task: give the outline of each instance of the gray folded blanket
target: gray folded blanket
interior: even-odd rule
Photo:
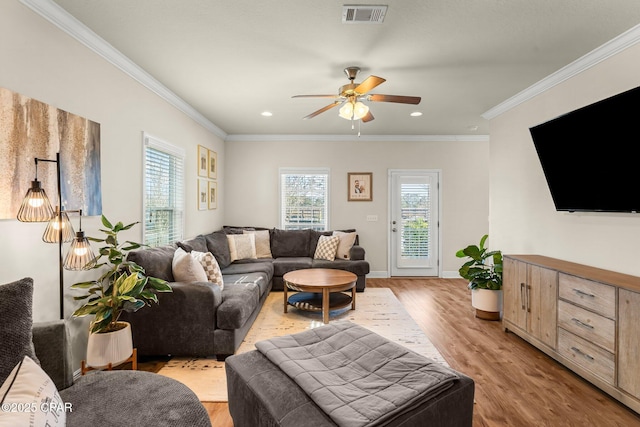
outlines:
[[[322,410],[339,426],[384,426],[398,416],[431,399],[451,386],[458,376],[454,371],[349,321],[335,321],[330,324],[299,333],[257,342],[256,348],[297,383]]]

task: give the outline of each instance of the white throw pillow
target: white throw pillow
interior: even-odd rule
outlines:
[[[174,254],[172,265],[172,270],[175,281],[182,282],[207,282],[208,280],[205,270],[199,261],[195,259],[192,255],[181,248],[177,248]]]
[[[350,260],[350,250],[354,244],[357,234],[356,232],[345,233],[340,231],[334,231],[332,236],[338,236],[340,239],[336,255],[336,259]]]
[[[256,259],[255,234],[227,234],[231,259],[231,262],[241,259]]]
[[[332,261],[335,260],[337,248],[340,240],[338,236],[329,236],[321,235],[319,238],[315,253],[314,255],[314,259],[320,259]]]
[[[255,238],[256,257],[261,259],[264,258],[272,258],[272,254],[270,248],[270,235],[268,230],[243,230],[243,234],[254,234]]]
[[[223,277],[218,263],[214,256],[211,252],[204,252],[192,251],[191,254],[196,260],[198,260],[203,267],[207,276],[208,281],[217,285],[223,290],[224,286]]]
[[[0,427],[19,426],[31,426],[35,427],[46,426],[66,426],[66,411],[74,409],[69,405],[63,402],[53,381],[30,357],[25,356],[21,362],[14,368],[0,389]]]

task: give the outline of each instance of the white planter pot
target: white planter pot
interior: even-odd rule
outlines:
[[[489,320],[499,320],[502,309],[502,290],[474,289],[471,294],[472,298],[472,305],[476,310],[476,317],[477,317]]]
[[[131,327],[128,322],[119,322],[126,324],[126,327],[115,332],[99,333],[90,333],[88,338],[87,353],[87,365],[91,367],[100,369],[106,367],[110,364],[116,366],[126,361],[133,353],[133,345],[132,340]]]

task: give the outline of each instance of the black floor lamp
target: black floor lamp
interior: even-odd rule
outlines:
[[[60,153],[56,153],[56,160],[35,158],[35,178],[31,184],[31,188],[27,191],[17,215],[18,220],[24,222],[49,222],[42,237],[44,242],[58,244],[59,260],[59,284],[60,318],[64,320],[64,277],[63,270],[83,270],[90,269],[95,263],[95,258],[89,242],[82,230],[82,210],[64,210],[62,206],[61,185]],[[56,163],[57,187],[58,204],[54,210],[38,178],[38,162]],[[80,230],[75,234],[67,213],[80,213]],[[63,258],[63,243],[72,242],[66,258]]]

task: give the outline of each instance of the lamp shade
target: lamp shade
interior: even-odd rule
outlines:
[[[50,220],[54,216],[54,212],[50,202],[44,190],[41,186],[41,182],[37,180],[32,181],[32,186],[27,192],[18,212],[17,217],[18,220],[24,222],[45,222]]]
[[[351,120],[353,116],[353,103],[351,102],[346,102],[339,110],[339,116],[347,120]]]
[[[357,120],[361,119],[366,116],[369,111],[369,107],[363,103],[361,102],[356,102],[353,108],[353,120]]]
[[[64,264],[64,268],[68,270],[73,270],[75,271],[91,269],[95,264],[95,256],[93,252],[89,241],[85,236],[83,231],[78,231],[65,258]]]
[[[62,229],[62,242],[70,242],[74,239],[75,233],[66,211],[61,212],[57,206],[56,211],[53,217],[49,222],[42,237],[43,241],[49,243],[59,243],[60,231]]]

